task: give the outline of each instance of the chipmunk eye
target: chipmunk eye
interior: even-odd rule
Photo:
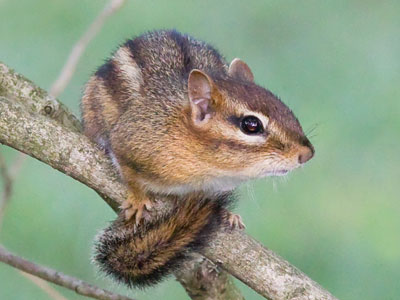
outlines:
[[[249,134],[258,134],[263,132],[263,127],[262,123],[257,117],[253,116],[247,116],[243,118],[240,123],[240,127],[244,133]]]

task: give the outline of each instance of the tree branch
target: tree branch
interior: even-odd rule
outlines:
[[[177,279],[183,286],[190,297],[195,300],[233,300],[231,299],[240,300],[244,300],[244,299],[237,287],[233,284],[232,280],[226,272],[221,271],[219,267],[203,256],[194,252],[192,255],[192,259],[183,263],[182,268],[175,272]]]
[[[114,294],[108,291],[100,289],[81,280],[64,274],[55,270],[33,263],[15,255],[0,246],[0,261],[10,265],[25,272],[39,277],[43,279],[72,290],[81,295],[102,300],[133,300],[133,299],[120,295]]]
[[[98,192],[114,210],[124,200],[126,193],[126,187],[119,182],[117,174],[104,154],[84,136],[80,133],[74,117],[59,103],[55,99],[48,96],[41,90],[40,96],[35,94],[33,98],[30,93],[21,95],[8,77],[20,76],[17,84],[27,84],[21,76],[13,74],[6,66],[0,64],[0,142],[34,157],[89,186]],[[242,232],[237,231],[227,232],[221,229],[209,247],[201,252],[212,261],[251,287],[263,296],[272,300],[291,299],[318,299],[335,300],[333,296],[293,266]],[[157,201],[154,213],[160,213],[170,208],[168,201]],[[53,104],[52,113],[47,114],[43,104],[50,99]],[[36,102],[34,106],[25,106],[23,102]],[[30,82],[33,90],[39,89]]]
[[[204,288],[198,291],[195,297],[197,300],[206,299],[221,299],[232,300],[241,299],[240,293],[230,280],[226,273],[218,268],[214,268],[214,280],[211,281],[205,272],[199,272],[213,263],[204,259],[203,261],[195,264],[188,265],[188,268],[183,272],[176,274],[178,280],[188,292],[193,290],[198,287]],[[50,93],[53,97],[57,97],[65,89],[72,77],[75,71],[79,60],[91,40],[96,36],[107,19],[122,7],[126,0],[109,0],[105,7],[74,46],[58,77],[50,88]],[[12,184],[12,180],[8,181],[8,173],[13,173],[8,171],[5,165],[2,174],[5,179],[5,188],[4,201],[0,203],[0,231],[1,229],[1,220],[11,195]],[[23,161],[26,156],[21,151],[13,166],[13,170],[17,172]],[[54,107],[47,105],[43,105],[43,111],[48,115],[54,114]],[[38,284],[39,277],[37,280],[31,280],[36,284],[42,288],[45,283]],[[103,195],[103,199],[107,199],[107,195]],[[78,130],[80,129],[77,123],[75,122]],[[207,289],[204,289],[205,285],[207,285]],[[68,112],[64,115],[70,115]],[[118,207],[115,205],[114,210]],[[32,275],[28,278],[32,279]],[[63,112],[63,109],[58,110]],[[191,275],[196,273],[196,276]]]
[[[81,133],[81,124],[68,110],[65,106],[29,81],[0,63],[0,110],[1,114],[0,125],[0,142],[27,154],[80,181],[93,189],[116,211],[126,196],[126,187],[120,183],[118,175],[106,156]],[[226,275],[212,282],[214,284],[228,288],[233,288]],[[191,289],[190,284],[195,284],[195,280],[181,280],[177,279],[184,285],[185,289]],[[157,209],[168,209],[163,207],[169,205],[160,201]],[[223,299],[231,300],[242,299],[231,297]],[[207,299],[207,294],[203,291],[204,298],[197,299]],[[194,273],[201,274],[195,270],[190,271]],[[201,276],[197,278],[198,282],[202,280]]]

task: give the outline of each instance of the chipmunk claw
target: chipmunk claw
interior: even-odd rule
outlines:
[[[124,201],[119,207],[122,211],[123,210],[130,208],[132,205],[132,203],[128,200]]]
[[[153,206],[152,202],[148,199],[145,200],[140,202],[141,203],[132,202],[128,200],[127,200],[122,203],[120,207],[123,211],[125,219],[126,221],[131,220],[134,216],[135,220],[135,224],[138,225],[141,220],[143,216],[143,212],[146,210],[149,211],[151,210]]]
[[[245,224],[244,224],[240,215],[229,212],[228,211],[227,220],[230,229],[236,229],[242,230],[246,228]]]
[[[131,205],[132,206],[128,206],[124,205],[127,206],[124,209],[124,215],[126,220],[130,220],[136,213],[137,209],[135,208]]]

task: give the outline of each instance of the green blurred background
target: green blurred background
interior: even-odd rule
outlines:
[[[229,59],[240,56],[253,70],[257,82],[280,96],[295,112],[307,132],[316,127],[310,137],[316,149],[316,156],[308,165],[285,178],[261,180],[241,187],[241,197],[237,209],[247,225],[247,232],[288,260],[341,299],[400,299],[400,16],[400,1],[294,1],[186,1],[128,1],[124,8],[109,20],[84,54],[72,81],[60,98],[77,114],[83,85],[90,75],[121,42],[145,31],[162,28],[174,28],[214,44]],[[0,235],[0,242],[19,255],[104,287],[142,299],[188,299],[183,288],[172,278],[154,288],[143,291],[128,291],[104,278],[90,262],[92,238],[114,218],[113,212],[92,190],[30,157],[25,162],[16,182],[11,202],[7,209]],[[0,0],[0,60],[46,89],[51,86],[73,45],[107,1],[73,0]],[[11,267],[0,263],[0,299],[49,299],[47,295]],[[238,283],[247,299],[262,299],[259,295],[242,284]],[[0,146],[8,164],[16,157],[16,152],[4,146]],[[69,299],[84,299],[70,291],[55,287]]]

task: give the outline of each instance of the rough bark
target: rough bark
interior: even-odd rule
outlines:
[[[231,299],[244,300],[244,298],[240,292],[226,272],[222,272],[220,268],[202,255],[194,253],[192,259],[184,263],[182,268],[175,273],[177,279],[183,286],[190,297],[195,300],[218,300]]]
[[[34,157],[89,186],[98,192],[114,210],[123,200],[126,193],[126,187],[119,182],[118,177],[105,155],[94,146],[86,137],[79,133],[80,129],[79,122],[68,111],[65,107],[19,75],[12,72],[4,65],[0,64],[0,142]],[[272,300],[291,299],[336,299],[328,292],[286,261],[261,245],[243,232],[236,231],[228,232],[221,229],[209,247],[201,253],[213,262],[239,279],[255,290],[261,295]],[[153,213],[160,213],[164,210],[169,208],[168,203],[158,200]],[[51,109],[46,109],[45,103],[51,103]],[[224,299],[243,299],[239,296]],[[226,280],[226,289],[231,285]]]

